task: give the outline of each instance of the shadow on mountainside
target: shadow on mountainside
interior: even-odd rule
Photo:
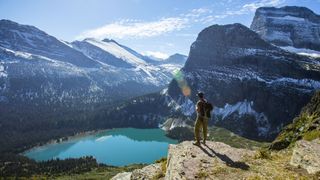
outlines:
[[[246,164],[247,163],[241,162],[235,162],[226,155],[225,154],[221,154],[216,152],[207,145],[204,145],[212,152],[207,152],[209,151],[201,146],[199,146],[200,149],[210,157],[214,157],[215,156],[219,158],[221,160],[226,163],[226,165],[230,167],[237,168],[244,170],[247,170],[251,167]]]

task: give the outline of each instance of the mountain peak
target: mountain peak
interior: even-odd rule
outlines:
[[[118,42],[114,41],[116,40],[106,38],[101,41],[109,43],[112,42],[118,44]]]
[[[251,30],[247,27],[238,23],[233,24],[223,25],[213,25],[204,29],[204,30],[200,32],[195,42],[191,46],[189,57],[185,67],[188,68],[204,67],[208,67],[212,65],[212,63],[228,63],[230,59],[240,56],[244,56],[252,51],[257,49],[262,50],[269,50],[275,49],[275,47],[261,39],[258,34]]]
[[[297,48],[302,48],[320,51],[320,40],[318,31],[314,30],[320,28],[320,16],[316,14],[311,10],[305,7],[291,6],[286,6],[281,8],[269,7],[262,7],[257,9],[256,13],[250,28],[259,34],[261,38],[265,40],[278,46],[291,46]]]
[[[233,24],[223,25],[213,25],[201,31],[196,41],[201,42],[205,42],[222,46],[243,47],[247,48],[251,47],[264,49],[265,48],[270,48],[270,45],[261,39],[256,33],[252,31],[247,27],[241,24],[237,23]]]
[[[312,21],[319,23],[319,18],[320,16],[315,13],[310,9],[306,7],[294,6],[285,6],[283,7],[278,8],[274,7],[261,7],[256,10],[256,15],[259,14],[266,14],[272,16],[288,16],[288,15],[297,17],[306,18]]]

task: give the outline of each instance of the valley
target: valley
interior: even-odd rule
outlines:
[[[215,24],[202,29],[190,47],[188,56],[177,53],[163,59],[147,56],[110,38],[86,38],[69,42],[57,38],[33,26],[20,24],[10,20],[0,20],[0,177],[53,178],[67,179],[71,177],[83,179],[90,177],[100,178],[105,177],[109,179],[119,173],[128,177],[148,177],[153,175],[159,179],[166,177],[186,177],[176,172],[183,170],[176,162],[197,163],[203,166],[201,158],[214,155],[205,153],[213,147],[220,150],[215,161],[208,165],[217,163],[223,169],[216,169],[208,174],[201,172],[190,172],[199,179],[207,177],[232,178],[239,174],[244,178],[267,177],[261,169],[270,174],[274,172],[281,177],[285,177],[294,172],[290,178],[312,178],[317,176],[310,175],[309,170],[294,171],[301,165],[294,166],[289,157],[293,157],[295,164],[304,163],[294,158],[296,144],[302,143],[316,148],[319,135],[320,46],[320,15],[305,7],[286,6],[282,7],[261,7],[256,9],[250,27],[237,23],[219,25]],[[195,108],[198,90],[205,93],[205,99],[212,103],[214,107],[209,121],[208,148],[200,151],[192,146],[194,122],[197,115]],[[232,158],[249,164],[252,169],[230,169],[229,162],[235,163]],[[220,164],[219,153],[229,154],[231,158],[225,164]],[[189,160],[188,149],[194,153],[199,153],[200,159]],[[281,172],[272,168],[276,164],[280,166]],[[188,155],[182,156],[175,148]]]

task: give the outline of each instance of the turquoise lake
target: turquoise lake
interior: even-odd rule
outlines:
[[[168,148],[169,144],[176,144],[178,141],[166,137],[164,131],[160,129],[145,129],[123,128],[115,129],[108,130],[91,135],[72,138],[71,139],[60,143],[44,145],[44,146],[34,148],[24,153],[24,155],[37,161],[40,161],[58,158],[60,159],[71,158],[75,158],[85,156],[92,156],[96,158],[99,163],[103,163],[108,165],[121,166],[136,163],[152,163],[156,160],[167,156]]]

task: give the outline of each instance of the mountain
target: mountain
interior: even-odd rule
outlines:
[[[196,40],[191,46],[189,55],[184,67],[177,72],[167,88],[159,93],[132,99],[128,102],[117,107],[122,113],[117,115],[111,110],[104,113],[103,117],[110,119],[118,119],[122,123],[126,122],[130,126],[147,123],[143,117],[148,117],[148,127],[157,127],[161,124],[165,124],[165,129],[172,129],[192,125],[192,119],[195,119],[195,104],[197,100],[196,94],[198,90],[205,92],[206,99],[215,106],[210,124],[223,127],[244,137],[257,140],[273,140],[283,127],[290,123],[304,105],[310,100],[313,93],[320,88],[320,68],[318,60],[286,51],[262,39],[258,34],[241,24],[232,24],[228,25],[213,25],[200,32]]]
[[[281,47],[285,48],[290,51],[298,51],[299,53],[310,54],[320,58],[320,16],[309,9],[304,7],[286,6],[281,8],[269,7],[264,7],[258,8],[255,14],[253,21],[251,25],[251,29],[258,33],[263,39],[271,43]]]
[[[288,124],[291,120],[310,99],[314,90],[320,88],[320,68],[318,62],[303,56],[293,54],[276,47],[261,39],[259,35],[241,24],[233,24],[224,26],[214,25],[209,27],[200,32],[196,41],[192,44],[187,62],[181,72],[184,78],[183,81],[175,79],[169,84],[168,94],[176,101],[184,102],[180,105],[184,106],[186,101],[190,100],[194,103],[196,99],[195,95],[198,90],[205,92],[207,99],[215,105],[214,116],[214,124],[224,127],[244,136],[249,138],[266,139],[272,139],[284,125]],[[185,97],[182,91],[185,88],[189,88],[191,91],[191,97]],[[188,109],[194,112],[194,109]]]
[[[23,25],[7,20],[0,20],[0,43],[1,47],[15,51],[41,56],[51,59],[57,60],[75,65],[81,67],[96,67],[97,63],[91,59],[85,56],[81,53],[75,50],[67,44],[59,40],[54,37],[49,35],[33,26]]]
[[[22,100],[26,102],[42,98],[47,103],[65,102],[69,99],[78,99],[88,103],[93,102],[104,101],[108,99],[118,100],[160,90],[169,83],[173,76],[172,67],[178,69],[183,66],[183,61],[178,65],[170,62],[159,65],[153,64],[153,61],[129,48],[119,44],[113,40],[103,40],[87,39],[70,43],[59,40],[32,26],[23,25],[7,20],[0,20],[0,47],[2,60],[1,63],[1,96],[3,101],[10,102]],[[131,92],[126,90],[131,88]]]
[[[163,64],[182,64],[184,65],[187,59],[187,56],[181,54],[175,53],[177,54],[174,54],[170,56],[166,59],[161,62]]]
[[[179,70],[185,62],[156,64],[151,60],[135,51],[112,40],[106,40],[87,39],[70,43],[58,39],[32,26],[23,25],[7,20],[0,20],[0,137],[17,137],[16,144],[21,140],[26,144],[34,138],[52,138],[51,132],[62,135],[67,132],[71,134],[81,130],[96,128],[92,122],[96,113],[102,109],[113,105],[113,103],[121,101],[137,96],[159,91],[165,87],[171,81],[174,71]],[[35,129],[44,133],[44,128],[48,130],[47,135],[24,138],[26,133],[32,131],[36,134]]]

